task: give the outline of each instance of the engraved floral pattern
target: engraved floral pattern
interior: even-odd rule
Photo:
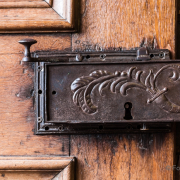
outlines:
[[[139,70],[136,72],[134,77],[132,74],[137,67],[132,67],[125,71],[121,72],[117,71],[113,73],[105,71],[106,70],[100,70],[92,72],[89,76],[83,76],[75,80],[71,85],[71,89],[73,93],[73,102],[82,109],[83,112],[87,114],[93,114],[97,112],[98,107],[95,106],[92,101],[91,94],[92,91],[95,86],[98,86],[98,91],[101,96],[104,88],[109,88],[111,93],[120,93],[124,96],[128,95],[127,94],[127,90],[134,87],[139,88],[146,91],[151,95],[151,99],[147,99],[147,103],[156,102],[159,107],[168,112],[175,113],[180,113],[180,107],[172,102],[169,101],[165,94],[169,90],[166,86],[162,89],[159,89],[156,84],[156,81],[161,72],[167,69],[171,69],[174,75],[170,77],[173,81],[178,81],[180,74],[180,65],[175,64],[170,64],[164,66],[158,71],[154,74],[152,69],[149,72],[143,83],[141,76],[143,76],[143,71]]]

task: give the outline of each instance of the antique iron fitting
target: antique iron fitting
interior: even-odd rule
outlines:
[[[160,132],[170,132],[172,127],[172,123],[176,121],[180,121],[179,117],[180,113],[180,98],[179,94],[180,88],[180,60],[171,60],[169,50],[165,49],[156,49],[145,46],[139,48],[135,50],[121,50],[114,52],[110,51],[90,52],[71,52],[67,53],[46,51],[37,51],[30,54],[30,46],[38,41],[30,39],[18,41],[25,46],[25,50],[23,62],[35,62],[35,85],[36,107],[36,134],[76,134],[99,133]]]
[[[33,39],[24,39],[19,41],[20,44],[24,45],[25,49],[24,53],[24,57],[23,57],[22,61],[27,62],[31,62],[31,56],[30,49],[31,45],[35,44],[36,42],[37,44],[37,41]]]
[[[151,59],[149,53],[148,49],[146,48],[148,47],[142,47],[138,49],[137,52],[137,60],[141,61],[146,60],[150,60]]]

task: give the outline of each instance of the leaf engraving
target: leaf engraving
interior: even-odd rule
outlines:
[[[73,95],[73,100],[74,104],[80,107],[84,113],[89,114],[93,114],[98,111],[98,107],[95,106],[91,97],[92,91],[94,87],[98,86],[98,91],[101,96],[103,96],[103,89],[109,89],[111,93],[119,93],[126,97],[128,89],[135,88],[133,87],[139,88],[146,91],[151,95],[151,99],[147,99],[147,103],[155,102],[158,106],[168,112],[175,113],[180,113],[180,106],[177,105],[169,101],[165,94],[168,90],[167,87],[161,90],[157,88],[156,82],[157,78],[164,70],[168,69],[172,69],[172,77],[168,77],[173,81],[177,81],[180,76],[180,65],[174,64],[170,64],[164,66],[154,74],[152,69],[150,70],[148,75],[144,79],[142,83],[142,77],[144,72],[140,70],[136,71],[137,67],[132,67],[125,71],[119,72],[121,71],[116,71],[112,73],[105,70],[100,70],[94,71],[87,76],[83,76],[79,78],[75,79],[71,85],[71,90],[74,94]]]

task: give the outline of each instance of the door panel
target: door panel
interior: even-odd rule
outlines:
[[[52,157],[0,157],[0,167],[1,179],[12,180],[25,180],[23,179],[30,180],[42,180],[40,179],[47,180],[74,180],[74,171],[75,159],[72,157],[63,157],[65,158],[59,157],[54,157],[56,156]]]
[[[34,124],[35,120],[34,107],[33,85],[34,78],[33,65],[21,64],[21,60],[23,56],[23,46],[18,44],[18,40],[26,38],[31,38],[35,39],[39,42],[32,47],[32,51],[40,50],[53,51],[57,50],[62,51],[88,51],[109,49],[114,51],[118,48],[127,48],[138,47],[145,36],[148,40],[149,46],[151,46],[153,38],[157,39],[157,45],[161,48],[166,48],[170,49],[174,58],[175,40],[175,0],[146,1],[134,0],[127,1],[105,0],[101,1],[93,0],[89,1],[81,0],[81,14],[79,18],[80,32],[73,34],[62,34],[58,33],[50,34],[28,34],[24,35],[20,34],[1,34],[0,39],[0,106],[1,144],[0,148],[1,156],[10,156],[14,155],[19,156],[48,156],[52,155],[61,156],[77,156],[76,171],[78,180],[141,180],[173,180],[173,170],[167,170],[166,166],[173,167],[174,145],[174,132],[165,134],[127,134],[107,135],[78,135],[66,136],[62,135],[48,136],[38,136],[34,134]],[[2,173],[0,179],[4,179]]]

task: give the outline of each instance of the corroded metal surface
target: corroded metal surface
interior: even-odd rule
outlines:
[[[170,60],[169,51],[165,49],[147,48],[146,44],[135,50],[112,52],[88,52],[78,53],[40,52],[30,53],[30,46],[37,41],[30,39],[18,41],[25,46],[25,53],[22,62],[36,62],[35,70],[36,114],[37,118],[36,123],[36,134],[71,134],[94,133],[107,133],[134,132],[145,132],[156,131],[160,132],[164,131],[169,132],[171,129],[171,123],[179,120],[180,106],[179,102],[180,80],[180,61],[174,61]]]
[[[36,65],[36,90],[37,134],[71,134],[94,133],[111,133],[149,131],[171,131],[171,122],[178,121],[180,113],[179,95],[180,87],[180,62],[169,60],[168,50],[156,50],[157,55],[155,55],[147,61],[137,61],[135,52],[111,53],[103,53],[66,54],[60,55],[56,54],[47,56],[40,53],[34,55],[40,61],[44,58],[44,62],[37,62]],[[163,54],[163,57],[158,54]]]
[[[83,76],[75,80],[71,85],[71,89],[74,94],[73,97],[73,102],[82,109],[83,112],[87,114],[92,114],[97,113],[98,109],[94,104],[93,106],[93,101],[91,97],[94,92],[96,86],[98,88],[99,94],[103,97],[103,89],[109,89],[111,93],[119,93],[126,98],[127,94],[127,91],[133,88],[137,88],[146,91],[151,97],[145,101],[149,104],[155,102],[156,102],[158,106],[168,112],[175,113],[180,113],[180,107],[172,102],[165,96],[168,91],[167,85],[164,81],[164,88],[162,89],[158,87],[158,78],[165,70],[172,69],[173,76],[169,78],[176,83],[179,77],[179,73],[180,65],[178,64],[168,64],[170,65],[165,65],[159,69],[156,73],[153,73],[153,69],[150,69],[148,75],[142,76],[147,72],[142,70],[137,70],[133,77],[133,72],[138,69],[135,65],[131,67],[125,71],[116,71],[112,73],[105,70],[100,70],[94,71],[87,76]],[[144,83],[142,80],[144,77]],[[166,78],[160,79],[162,80]],[[171,88],[168,89],[171,90]]]

